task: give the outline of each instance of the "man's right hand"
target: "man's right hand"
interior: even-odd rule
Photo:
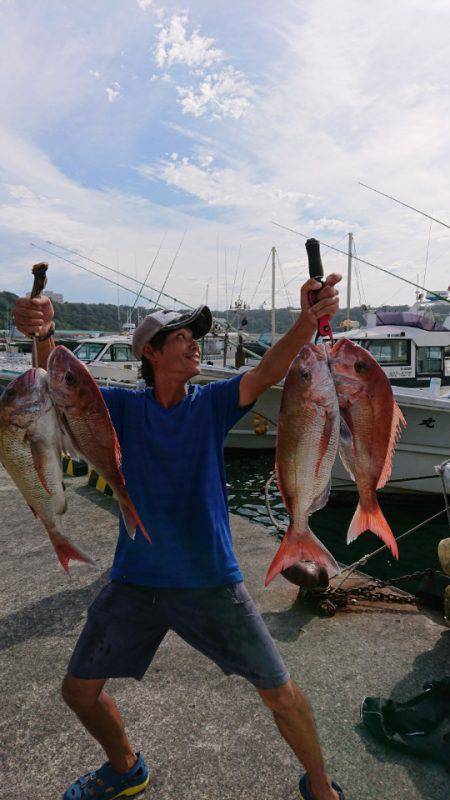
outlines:
[[[45,296],[42,296],[31,299],[27,298],[18,298],[13,309],[13,317],[16,328],[25,335],[35,334],[39,336],[45,336],[48,332],[54,316],[54,312],[52,304],[49,298]]]

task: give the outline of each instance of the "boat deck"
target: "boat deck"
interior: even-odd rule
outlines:
[[[98,573],[85,566],[74,568],[70,580],[60,569],[47,538],[7,475],[0,466],[1,564],[0,668],[2,675],[2,796],[8,800],[56,800],[71,780],[101,763],[101,752],[60,699],[59,687],[69,657],[84,620],[87,607],[106,581],[116,539],[117,509],[115,501],[86,485],[86,478],[67,478],[69,503],[66,521],[67,533],[98,560]],[[305,691],[313,704],[329,769],[345,788],[347,800],[449,800],[449,775],[442,767],[388,750],[371,738],[359,722],[359,705],[364,694],[409,699],[427,681],[449,673],[450,632],[438,617],[396,607],[391,613],[342,613],[331,619],[316,618],[296,602],[297,588],[279,578],[265,591],[262,578],[277,546],[264,529],[233,515],[232,526],[237,553],[249,587],[294,678]],[[242,679],[224,677],[215,665],[169,633],[142,683],[118,679],[109,685],[123,713],[132,742],[145,753],[155,779],[144,797],[157,800],[294,800],[299,771],[296,760],[282,740],[253,688]]]

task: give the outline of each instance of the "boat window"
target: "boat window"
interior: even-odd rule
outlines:
[[[363,339],[356,341],[360,346],[369,351],[380,364],[387,365],[409,365],[410,361],[410,341],[406,339]]]
[[[90,361],[95,359],[99,354],[105,345],[101,343],[89,342],[85,342],[75,348],[74,353],[80,361]]]
[[[129,362],[134,360],[133,358],[132,351],[130,346],[125,344],[117,344],[119,345],[114,345],[114,349],[113,360],[120,362]]]
[[[110,362],[114,360],[113,357],[113,350],[112,346],[109,346],[106,350],[104,354],[102,356],[100,360],[102,361],[106,361]]]
[[[443,371],[443,348],[435,346],[433,347],[417,347],[417,374],[434,374],[441,375]]]

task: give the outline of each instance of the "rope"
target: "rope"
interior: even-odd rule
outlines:
[[[407,477],[394,479],[389,480],[386,484],[386,486],[396,483],[403,482],[407,482],[419,480],[426,480],[438,477],[437,473],[432,475],[418,476]],[[349,482],[347,483],[339,484],[335,484],[333,488],[337,489],[348,488],[355,488],[356,484],[353,482]]]
[[[266,482],[264,486],[265,502],[269,517],[272,523],[279,533],[284,533],[284,529],[279,525],[273,516],[272,511],[270,506],[269,493],[269,489],[271,484],[275,478],[275,471],[269,478]]]
[[[384,550],[389,548],[386,544],[381,546],[352,564],[344,568],[341,572],[347,572],[347,574],[335,589],[337,589],[348,579],[358,566],[364,566],[370,559]],[[425,526],[425,525],[446,513],[446,508],[443,509],[407,531],[395,538],[397,542],[414,532]]]

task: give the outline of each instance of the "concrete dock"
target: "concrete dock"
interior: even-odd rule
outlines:
[[[0,747],[0,797],[4,800],[60,800],[67,785],[79,775],[103,763],[102,753],[61,700],[59,688],[71,652],[84,621],[87,608],[106,581],[118,530],[116,501],[87,486],[85,478],[67,479],[69,506],[65,522],[66,533],[97,560],[99,572],[86,567],[73,568],[70,580],[62,571],[40,523],[33,516],[7,474],[0,467],[0,599],[0,665],[2,700]],[[413,613],[347,613],[328,619],[315,617],[296,602],[297,589],[279,576],[266,591],[262,582],[277,545],[264,529],[233,515],[232,526],[236,550],[250,590],[295,680],[306,692],[314,708],[328,768],[345,789],[347,800],[450,800],[450,776],[443,767],[389,750],[370,737],[359,721],[359,704],[365,694],[408,699],[420,690],[423,683],[450,673],[450,632],[437,616]],[[125,718],[132,743],[145,754],[154,778],[144,797],[155,800],[293,800],[301,769],[251,685],[236,677],[226,678],[214,664],[169,633],[143,681],[115,680],[108,685]]]

